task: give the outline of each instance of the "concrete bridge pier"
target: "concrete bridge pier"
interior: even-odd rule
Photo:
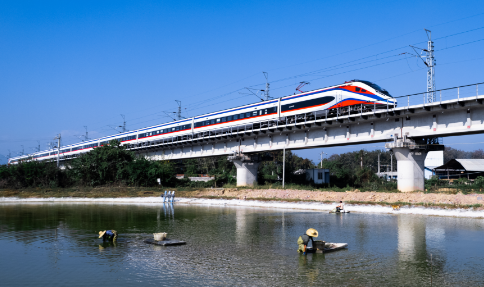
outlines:
[[[257,176],[258,168],[260,161],[256,158],[251,158],[250,156],[242,154],[237,154],[239,155],[229,156],[228,160],[234,163],[237,169],[237,186],[253,186],[257,181]]]
[[[433,145],[423,144],[419,144],[410,139],[405,138],[403,139],[398,139],[393,142],[385,144],[385,147],[392,150],[395,155],[397,162],[397,180],[398,188],[401,192],[424,191],[425,187],[424,164],[428,151],[443,150],[445,146],[437,144]]]

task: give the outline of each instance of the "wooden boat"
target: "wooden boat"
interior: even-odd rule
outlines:
[[[327,253],[343,249],[347,248],[348,244],[349,243],[325,243],[324,249],[323,250],[319,249],[316,249],[316,250],[311,247],[309,247],[306,249],[307,253]]]
[[[182,245],[186,244],[186,242],[184,241],[182,241],[171,239],[166,238],[165,240],[157,241],[153,239],[148,239],[144,240],[144,243],[152,244],[162,246]]]

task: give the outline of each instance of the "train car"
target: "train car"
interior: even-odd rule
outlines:
[[[131,131],[71,145],[61,147],[59,158],[64,159],[74,158],[97,147],[105,145],[112,140],[118,140],[122,145],[137,146],[149,145],[155,142],[162,143],[190,137],[195,138],[216,133],[232,131],[252,125],[252,128],[262,126],[264,122],[268,125],[272,122],[284,120],[291,123],[302,117],[312,117],[312,119],[323,116],[329,118],[349,114],[353,112],[366,112],[378,109],[389,109],[397,107],[397,101],[384,89],[372,82],[361,80],[352,80],[342,84],[292,95],[280,98],[242,106],[206,114],[190,118]],[[15,164],[23,160],[53,160],[57,158],[58,151],[56,149],[35,153],[31,155],[12,158],[8,160],[8,164]]]
[[[352,109],[365,112],[375,109],[390,108],[396,107],[397,101],[388,92],[372,82],[360,80],[353,80],[340,85],[330,87],[322,89],[307,92],[282,98],[280,107],[281,109],[281,116],[290,116],[302,113],[321,111],[327,111],[331,115],[337,114],[342,115],[349,113]]]
[[[173,122],[140,129],[136,131],[137,135],[137,139],[134,143],[142,144],[158,140],[162,140],[166,138],[170,138],[174,136],[187,135],[192,133],[193,129],[193,118]]]

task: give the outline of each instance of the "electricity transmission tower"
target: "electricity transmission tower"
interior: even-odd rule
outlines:
[[[121,114],[121,116],[123,119],[123,124],[122,126],[118,126],[122,128],[122,131],[123,133],[127,131],[126,126],[126,124],[125,115]],[[86,128],[86,132],[87,134],[87,130]]]
[[[86,130],[85,137],[85,141],[88,141],[89,139],[88,135],[88,131],[87,126],[84,126],[85,130]]]
[[[182,119],[181,112],[181,101],[177,100],[174,101],[176,101],[178,105],[177,120],[181,120]]]
[[[265,90],[263,90],[265,95],[265,99],[267,102],[270,98],[269,93],[269,87],[270,85],[268,81],[268,74],[267,72],[263,72],[264,75],[266,79],[266,86]]]
[[[411,46],[417,54],[418,57],[421,58],[424,63],[428,68],[427,73],[427,103],[431,103],[436,101],[435,90],[436,90],[435,81],[435,72],[434,67],[435,69],[436,61],[434,55],[434,47],[433,43],[431,39],[431,31],[426,29],[425,29],[428,39],[427,45],[428,43],[427,49],[423,49]],[[425,53],[425,55],[421,55],[415,50],[418,49]]]
[[[31,148],[32,149],[36,152],[40,152],[40,142],[41,141],[37,140],[38,146]]]
[[[59,167],[59,160],[60,152],[61,138],[61,134],[59,134],[53,139],[58,141],[57,146],[57,167]]]

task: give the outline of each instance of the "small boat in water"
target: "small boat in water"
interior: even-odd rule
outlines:
[[[321,248],[321,245],[315,241],[315,247],[308,247],[306,250],[307,253],[327,253],[343,249],[347,248],[348,244],[349,243],[330,243],[324,242],[324,248]],[[321,242],[323,241],[318,241]]]

